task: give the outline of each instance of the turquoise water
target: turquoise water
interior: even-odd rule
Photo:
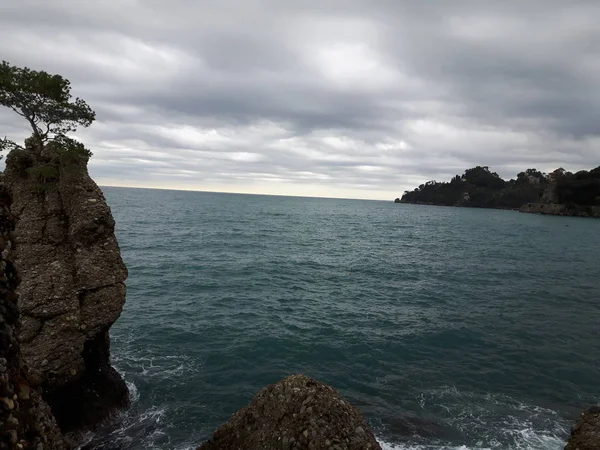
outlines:
[[[135,402],[117,432],[96,437],[95,448],[144,449],[186,449],[198,444],[265,385],[301,371],[335,387],[364,412],[385,449],[560,449],[580,409],[600,400],[600,224],[599,220],[528,215],[510,211],[405,205],[385,202],[258,196],[112,188],[104,190],[115,217],[121,249],[130,272],[126,310],[112,329],[113,362],[127,380]]]

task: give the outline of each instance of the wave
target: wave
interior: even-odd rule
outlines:
[[[543,433],[539,433],[530,429],[515,430],[516,434],[521,435],[522,440],[514,445],[507,446],[495,441],[491,442],[489,446],[472,445],[474,446],[445,444],[407,444],[386,442],[385,438],[378,438],[378,441],[381,446],[382,450],[562,450],[566,444],[564,440],[555,436],[549,436]]]
[[[385,450],[563,450],[571,423],[555,410],[518,400],[503,394],[462,391],[451,385],[430,389],[409,391],[399,404],[407,409],[396,409],[390,400],[383,409],[366,411],[372,421],[381,446]],[[205,423],[181,397],[189,386],[190,377],[202,370],[203,362],[198,358],[182,353],[161,354],[149,346],[139,346],[131,333],[122,333],[116,341],[118,350],[114,355],[114,364],[126,381],[132,402],[131,410],[123,414],[118,429],[93,436],[84,449],[124,450],[151,449],[187,450],[195,448],[213,429],[214,424]],[[203,409],[202,405],[193,404],[195,408]],[[179,389],[176,395],[172,389]],[[365,406],[369,410],[367,399]],[[200,424],[191,424],[197,420]]]
[[[481,397],[471,393],[462,393],[453,388],[444,388],[423,394],[423,398],[434,395],[440,400],[445,397],[452,396],[457,404],[465,406],[464,399],[470,399],[472,403],[484,402],[476,407],[457,415],[457,422],[452,425],[464,431],[468,428],[480,437],[477,441],[467,444],[444,442],[434,437],[420,438],[395,438],[387,433],[380,433],[377,438],[383,450],[563,450],[564,444],[565,424],[558,420],[553,420],[551,424],[548,420],[536,421],[534,417],[556,417],[554,411],[516,401],[509,397],[489,394]],[[172,409],[166,404],[147,407],[140,403],[140,393],[134,382],[126,381],[132,400],[132,407],[130,411],[121,414],[119,427],[109,432],[86,436],[86,442],[80,449],[112,450],[155,449],[192,450],[201,443],[203,436],[197,435],[186,436],[185,442],[173,442],[170,432],[176,424],[172,420]],[[514,413],[495,418],[488,412],[499,406],[503,408],[510,406]],[[439,404],[443,408],[447,408],[451,414],[457,408],[451,405]],[[519,412],[525,413],[523,417],[516,417],[512,414]]]
[[[406,418],[399,420],[396,429],[403,427],[410,432],[402,436],[394,436],[393,427],[384,426],[380,433],[379,442],[384,450],[563,450],[569,431],[570,423],[554,410],[522,402],[506,395],[496,394],[480,394],[472,392],[462,392],[451,386],[425,391],[418,395],[418,405],[422,412],[426,412],[436,419],[432,427],[427,420]],[[444,433],[453,432],[454,436],[450,439],[430,433],[438,429]]]
[[[491,448],[483,447],[468,447],[463,445],[461,446],[440,446],[418,445],[412,445],[394,444],[383,441],[385,440],[377,439],[382,449],[383,450],[492,450]]]
[[[126,381],[132,401],[131,410],[121,413],[117,419],[119,426],[115,428],[100,430],[96,433],[89,433],[83,436],[83,441],[77,450],[135,450],[139,449],[158,450],[170,449],[175,450],[186,450],[195,448],[200,440],[191,434],[186,442],[178,444],[173,444],[170,434],[174,424],[171,418],[173,411],[166,405],[155,405],[147,407],[139,403],[140,397],[139,392],[135,384],[130,381]]]

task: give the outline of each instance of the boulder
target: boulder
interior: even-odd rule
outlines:
[[[294,449],[381,450],[379,445],[360,411],[343,398],[336,390],[305,375],[293,375],[263,389],[257,394],[249,405],[235,413],[228,422],[217,429],[212,438],[200,446],[198,450],[290,450]]]
[[[580,419],[576,425],[574,425],[571,431],[571,435],[565,448],[565,450],[596,450],[600,449],[600,406],[595,406],[582,413]]]

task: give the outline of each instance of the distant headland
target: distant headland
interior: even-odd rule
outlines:
[[[405,191],[402,197],[395,200],[396,203],[403,203],[505,209],[511,209],[527,212],[543,214],[595,217],[600,218],[600,166],[589,171],[583,170],[573,173],[561,168],[547,174],[531,168],[519,173],[516,178],[506,181],[486,166],[476,166],[465,171],[463,175],[457,175],[448,182],[429,181],[410,191]]]

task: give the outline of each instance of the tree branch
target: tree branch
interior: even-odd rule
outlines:
[[[42,137],[44,141],[48,139],[48,135],[50,131],[51,126],[55,124],[53,122],[49,122],[47,123],[46,124],[46,129],[44,133],[43,132]]]
[[[24,113],[20,112],[19,110],[12,106],[9,106],[11,109],[19,115],[25,118],[26,117]]]

